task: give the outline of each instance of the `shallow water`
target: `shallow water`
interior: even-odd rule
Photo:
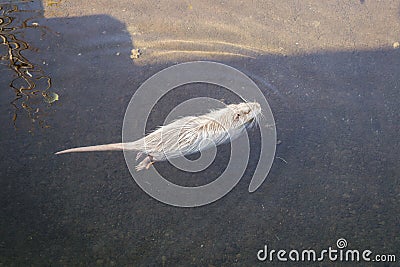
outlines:
[[[45,106],[48,129],[37,128],[30,134],[31,124],[22,111],[16,121],[18,130],[13,127],[13,108],[9,103],[15,97],[8,85],[14,74],[4,65],[0,65],[1,102],[0,106],[1,126],[0,266],[34,265],[175,266],[248,266],[263,265],[257,258],[257,251],[267,244],[272,249],[313,249],[317,251],[336,246],[337,239],[346,238],[349,248],[372,251],[376,254],[397,254],[398,264],[400,243],[399,125],[400,51],[391,45],[399,39],[399,7],[389,1],[373,2],[367,1],[322,5],[319,1],[282,4],[276,2],[244,4],[239,1],[214,3],[172,2],[168,4],[123,1],[87,3],[37,1],[17,4],[21,9],[44,11],[45,18],[32,19],[52,31],[42,36],[39,29],[21,29],[18,36],[40,50],[26,53],[52,80],[52,89],[60,97],[51,107]],[[249,131],[252,149],[248,169],[238,185],[221,200],[201,208],[175,208],[156,201],[141,190],[131,178],[122,153],[112,152],[55,156],[54,152],[71,147],[120,141],[124,112],[135,90],[149,77],[168,66],[197,59],[212,60],[230,65],[252,77],[263,91],[274,113],[279,141],[275,161],[266,180],[256,192],[250,194],[247,189],[257,162],[260,141],[257,129]],[[172,107],[191,97],[206,96],[237,103],[237,97],[223,89],[214,86],[197,84],[179,87],[157,105],[149,120],[149,129],[161,124]],[[198,185],[209,182],[210,176],[193,175],[190,179],[167,163],[159,163],[157,167],[177,184]],[[230,145],[219,148],[217,159],[209,171],[216,173],[224,168]],[[143,52],[138,59],[130,59],[132,48]],[[15,17],[28,15],[15,12]],[[324,265],[335,264],[325,259]]]

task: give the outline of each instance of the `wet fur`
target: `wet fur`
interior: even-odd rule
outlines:
[[[213,110],[204,115],[198,116],[189,116],[178,119],[169,124],[160,127],[153,132],[136,141],[127,143],[119,143],[93,146],[74,148],[61,151],[55,154],[79,152],[106,151],[117,150],[131,150],[138,151],[137,160],[143,156],[141,155],[146,155],[145,159],[136,166],[137,171],[149,168],[154,162],[182,156],[205,150],[214,145],[218,145],[227,142],[236,138],[244,131],[246,127],[254,125],[261,111],[260,105],[256,102],[248,103],[232,104],[217,110]]]

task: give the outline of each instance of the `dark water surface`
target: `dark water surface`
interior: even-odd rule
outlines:
[[[356,1],[349,7],[326,6],[318,8],[328,14],[344,16],[343,28],[331,24],[329,16],[311,17],[307,20],[307,10],[311,4],[296,4],[299,25],[283,34],[278,24],[265,24],[264,31],[243,32],[243,39],[233,29],[231,34],[216,20],[210,19],[216,26],[202,36],[220,37],[234,44],[255,37],[254,46],[264,49],[260,43],[269,43],[284,49],[282,53],[261,53],[239,46],[221,44],[205,49],[204,44],[193,44],[193,57],[186,52],[173,59],[171,51],[189,49],[186,41],[173,48],[156,41],[159,37],[186,40],[191,33],[169,31],[176,15],[173,10],[163,14],[159,5],[147,8],[143,2],[125,3],[123,20],[109,15],[121,6],[123,1],[113,4],[92,3],[93,8],[106,14],[92,14],[90,4],[82,4],[81,15],[71,14],[80,8],[71,1],[63,1],[52,16],[33,20],[55,32],[44,35],[21,32],[17,35],[40,50],[26,54],[52,79],[52,90],[61,97],[51,108],[46,120],[51,127],[29,133],[30,124],[22,113],[17,119],[18,131],[12,124],[13,107],[9,103],[15,97],[8,83],[15,77],[6,65],[0,65],[0,113],[2,124],[0,131],[1,158],[0,199],[0,266],[74,266],[78,265],[119,266],[255,266],[268,264],[257,261],[257,251],[267,245],[272,249],[313,249],[317,251],[336,246],[337,239],[345,238],[350,249],[369,249],[375,254],[395,254],[400,261],[400,138],[400,50],[391,47],[393,33],[398,39],[399,13],[392,1],[384,7],[368,6],[369,1]],[[221,200],[201,208],[177,208],[160,203],[143,192],[132,179],[121,152],[88,153],[55,156],[54,152],[71,147],[105,143],[120,142],[123,117],[129,101],[137,88],[153,74],[176,63],[197,59],[212,60],[233,66],[251,76],[263,91],[274,113],[279,141],[275,161],[266,181],[256,192],[249,194],[247,190],[257,159],[260,141],[257,130],[249,132],[252,150],[248,170],[237,186]],[[220,88],[200,84],[180,88],[158,105],[149,123],[153,127],[161,123],[173,106],[194,96],[207,96],[232,102],[238,101],[234,95]],[[173,181],[186,183],[184,174],[164,162],[157,166],[164,173],[168,173]],[[222,146],[212,169],[224,169],[230,146]],[[268,14],[268,5],[276,5],[272,2],[263,6],[247,5],[243,12],[255,11],[254,22],[263,13]],[[16,4],[22,9],[42,10],[49,7],[49,1]],[[146,20],[153,32],[143,33],[145,12],[157,18]],[[277,8],[273,22],[285,16],[285,8],[276,3]],[[240,53],[246,56],[200,54],[204,51]],[[310,32],[305,25],[323,25],[326,32]],[[208,183],[208,177],[195,176],[191,185]],[[143,49],[143,54],[136,60],[129,57],[132,49]],[[371,16],[354,18],[351,13],[358,8]],[[150,40],[155,41],[161,51],[150,51]],[[159,19],[169,16],[172,23],[161,24]],[[238,9],[235,2],[226,3],[228,9]],[[330,265],[335,263],[326,260],[312,265]],[[196,28],[197,22],[209,19],[200,17],[190,27]],[[240,25],[253,25],[251,21],[243,19]],[[131,34],[131,27],[138,27],[138,35]],[[290,46],[298,41],[303,47]],[[223,18],[231,16],[219,10]],[[254,29],[264,24],[261,19]],[[12,16],[27,16],[16,12]]]

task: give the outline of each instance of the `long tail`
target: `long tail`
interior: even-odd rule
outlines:
[[[69,149],[57,152],[55,154],[73,153],[78,152],[84,152],[103,151],[119,151],[125,149],[132,149],[129,145],[132,143],[114,143],[112,144],[106,144],[102,145],[90,146],[74,148]]]

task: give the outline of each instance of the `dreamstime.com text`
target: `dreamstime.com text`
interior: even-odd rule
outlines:
[[[336,248],[329,247],[320,251],[316,251],[312,249],[302,250],[291,250],[289,251],[281,249],[279,250],[269,249],[267,245],[263,245],[265,247],[257,252],[257,257],[259,261],[267,261],[271,262],[276,261],[287,262],[285,261],[300,262],[320,262],[326,260],[334,262],[363,262],[361,261],[370,262],[396,262],[396,256],[393,254],[375,254],[370,250],[347,249],[347,241],[343,238],[339,238],[336,243]]]

